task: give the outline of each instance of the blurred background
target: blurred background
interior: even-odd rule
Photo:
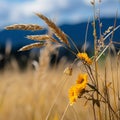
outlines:
[[[0,69],[3,69],[6,63],[12,59],[10,58],[15,58],[22,69],[26,67],[27,66],[28,58],[35,59],[37,59],[39,49],[34,49],[30,51],[22,52],[17,52],[17,50],[23,46],[31,43],[32,41],[25,39],[26,35],[41,34],[46,32],[45,30],[43,31],[34,32],[28,31],[17,31],[19,30],[9,31],[5,30],[4,27],[13,24],[38,24],[44,26],[46,26],[43,21],[38,18],[34,13],[39,12],[43,14],[52,20],[67,34],[72,38],[79,49],[81,50],[82,46],[84,43],[88,19],[90,19],[89,30],[88,28],[87,45],[87,50],[92,53],[93,47],[92,23],[93,15],[93,8],[90,2],[92,0],[41,0],[0,0]],[[96,0],[96,14],[101,16],[100,17],[102,24],[102,33],[106,30],[107,30],[109,26],[113,26],[116,15],[117,13],[117,21],[116,25],[120,25],[120,0],[101,0],[101,4]],[[66,56],[71,59],[71,54],[63,49],[60,50],[63,51],[59,53],[59,56]],[[114,41],[116,41],[120,42],[120,30],[117,30],[114,35]],[[97,28],[98,32],[99,35],[99,29],[99,28]],[[118,49],[120,48],[115,47]]]

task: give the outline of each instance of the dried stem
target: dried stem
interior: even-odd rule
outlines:
[[[70,104],[68,103],[64,112],[60,120],[63,120],[66,113]]]

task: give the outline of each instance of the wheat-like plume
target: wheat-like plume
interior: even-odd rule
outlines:
[[[41,30],[44,28],[36,24],[15,24],[13,25],[12,25],[5,27],[5,29],[10,30],[30,30],[34,31]]]
[[[109,33],[110,33],[110,32],[113,28],[113,26],[110,26],[103,34],[104,36]]]
[[[24,46],[17,51],[24,51],[29,50],[33,48],[38,48],[42,47],[46,45],[46,43],[42,43],[38,42],[40,43],[34,43]]]
[[[60,38],[58,39],[62,41],[60,42],[63,42],[68,45],[69,45],[69,44],[66,34],[62,31],[61,30],[61,29],[56,26],[52,21],[43,15],[38,13],[35,14],[42,19],[44,22],[45,20],[45,22],[50,28],[56,36],[56,37]]]
[[[28,35],[26,38],[28,39],[40,41],[45,40],[51,40],[53,42],[57,42],[55,39],[50,36],[46,34],[44,35]]]

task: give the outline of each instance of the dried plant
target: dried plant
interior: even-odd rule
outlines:
[[[46,23],[56,36],[57,37],[64,43],[68,45],[69,45],[69,44],[66,34],[62,31],[60,31],[62,30],[53,23],[55,22],[53,22],[45,16],[41,14],[37,13],[36,14],[36,15],[46,22]]]
[[[33,40],[41,41],[48,40],[52,41],[53,42],[57,42],[57,40],[46,34],[44,35],[28,35],[26,38]]]
[[[5,27],[5,29],[10,30],[30,30],[34,31],[41,30],[44,28],[40,26],[35,24],[16,24],[9,26]]]
[[[29,50],[33,48],[39,48],[45,46],[45,43],[40,42],[42,43],[35,43],[28,45],[25,46],[19,49],[19,51],[24,51]]]

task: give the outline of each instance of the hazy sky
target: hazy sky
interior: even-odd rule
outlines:
[[[0,25],[1,29],[2,27],[10,24],[21,23],[40,23],[40,25],[42,21],[39,20],[34,14],[34,12],[39,12],[46,15],[47,16],[55,21],[59,24],[65,24],[70,23],[72,24],[86,20],[90,17],[92,18],[93,12],[93,10],[89,0],[0,0]],[[102,2],[100,6],[101,10],[101,16],[106,16],[104,17],[112,16],[114,17],[116,13],[117,10],[120,17],[120,0],[102,0]]]

